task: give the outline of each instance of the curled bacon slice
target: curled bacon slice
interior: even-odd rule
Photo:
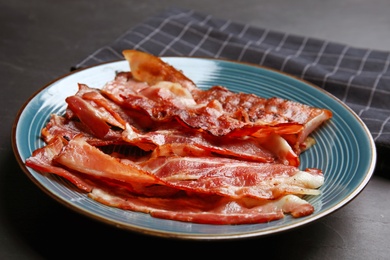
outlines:
[[[278,200],[270,201],[261,201],[231,200],[225,197],[215,196],[200,197],[184,195],[167,198],[148,198],[138,197],[127,194],[112,194],[107,190],[96,188],[88,195],[93,199],[107,205],[128,210],[143,212],[149,214],[153,217],[194,223],[222,225],[231,224],[247,224],[262,223],[277,220],[282,218],[288,213],[295,217],[302,217],[312,214],[314,210],[313,206],[306,201],[294,195],[286,195]]]
[[[120,163],[117,159],[102,152],[97,148],[88,144],[82,136],[77,136],[70,141],[53,160],[58,163],[76,171],[92,175],[98,177],[104,177],[130,183],[142,183],[146,185],[157,184],[164,184],[164,182],[160,180],[155,176],[146,172],[135,164],[126,164]]]
[[[197,87],[194,83],[182,73],[175,68],[168,64],[162,61],[160,58],[153,55],[135,50],[125,50],[122,52],[125,58],[129,63],[130,69],[135,79],[142,82],[146,82],[150,85],[153,85],[159,82],[164,81],[178,83],[190,91]]]
[[[40,172],[50,173],[55,174],[64,178],[68,180],[81,190],[88,192],[92,191],[92,186],[87,182],[76,174],[56,164],[53,159],[62,149],[64,145],[67,141],[60,137],[56,137],[51,140],[47,145],[34,151],[31,157],[27,158],[25,162],[26,166],[30,167]]]

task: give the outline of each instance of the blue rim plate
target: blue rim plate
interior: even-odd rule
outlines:
[[[233,91],[252,93],[265,97],[277,96],[314,106],[330,109],[333,113],[333,118],[312,134],[317,142],[315,146],[301,155],[301,168],[316,167],[324,170],[325,182],[321,189],[321,195],[306,198],[315,208],[315,212],[309,216],[295,219],[289,216],[280,220],[259,224],[237,225],[215,225],[197,224],[153,218],[147,214],[123,210],[106,206],[88,198],[86,194],[77,191],[71,184],[57,176],[40,174],[24,165],[25,159],[29,157],[34,150],[45,145],[40,138],[40,132],[52,113],[62,113],[66,107],[65,98],[77,92],[77,83],[83,83],[95,88],[100,88],[107,82],[113,79],[117,71],[129,71],[128,61],[123,60],[101,64],[70,73],[48,84],[30,98],[20,110],[15,121],[12,134],[13,150],[22,169],[35,184],[54,199],[66,206],[84,215],[119,228],[155,236],[186,239],[208,240],[244,238],[267,235],[293,229],[317,220],[337,210],[349,202],[359,194],[367,184],[373,173],[376,161],[376,151],[374,142],[370,133],[365,125],[353,111],[336,98],[318,87],[280,72],[253,65],[223,60],[179,57],[166,57],[162,59],[180,70],[202,88],[206,88],[216,85],[222,85]]]

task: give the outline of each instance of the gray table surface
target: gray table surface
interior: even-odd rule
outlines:
[[[18,110],[29,97],[49,82],[68,72],[71,67],[100,47],[111,42],[131,27],[167,7],[174,6],[194,9],[219,17],[280,31],[320,38],[361,47],[390,51],[390,0],[361,1],[357,0],[275,0],[271,1],[263,0],[238,1],[234,0],[161,1],[89,0],[52,1],[46,0],[0,0],[0,76],[3,93],[0,97],[0,139],[0,259],[65,259],[100,256],[115,259],[122,257],[130,258],[142,256],[150,258],[162,256],[167,257],[207,256],[210,251],[217,257],[223,257],[231,252],[243,259],[247,257],[261,258],[268,255],[276,259],[390,259],[390,180],[375,174],[364,190],[351,202],[337,211],[309,225],[279,234],[251,239],[227,241],[181,241],[145,236],[118,229],[90,219],[67,208],[50,198],[26,177],[15,160],[11,145],[11,130]]]

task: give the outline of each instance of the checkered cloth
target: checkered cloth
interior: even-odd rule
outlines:
[[[390,147],[390,52],[359,48],[319,39],[299,36],[238,23],[228,20],[219,19],[207,14],[197,12],[193,10],[174,9],[165,11],[132,28],[111,44],[103,47],[92,54],[75,66],[76,69],[108,61],[123,59],[122,50],[127,49],[136,49],[160,56],[195,56],[220,58],[248,62],[276,69],[296,76],[312,83],[328,91],[345,103],[363,120],[369,129],[375,141],[378,153],[376,172],[389,175],[390,165],[389,161]]]

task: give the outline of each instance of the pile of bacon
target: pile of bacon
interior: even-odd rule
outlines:
[[[78,92],[66,98],[67,108],[63,115],[53,114],[41,133],[46,145],[38,149],[25,161],[26,165],[39,172],[54,174],[67,179],[91,198],[106,205],[132,211],[148,213],[153,217],[188,222],[214,224],[239,224],[262,223],[283,218],[287,213],[296,218],[312,214],[315,209],[303,196],[320,194],[319,188],[325,182],[321,169],[312,168],[299,170],[299,155],[316,142],[308,135],[333,116],[330,111],[275,97],[268,99],[245,93],[234,93],[221,86],[214,86],[206,90],[199,88],[180,71],[155,56],[135,50],[126,50],[122,53],[130,66],[130,72],[118,72],[113,80],[107,83],[101,88],[92,88],[80,83]]]

